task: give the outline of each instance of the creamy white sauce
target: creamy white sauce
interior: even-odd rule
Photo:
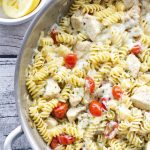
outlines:
[[[94,77],[95,73],[96,75],[96,70],[92,69],[94,70],[89,70],[87,74],[89,77]]]
[[[82,59],[78,61],[76,65],[79,69],[83,69],[84,67],[88,66],[88,62],[84,59]]]

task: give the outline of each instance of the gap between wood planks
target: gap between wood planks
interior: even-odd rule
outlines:
[[[17,55],[0,55],[0,58],[17,58]]]

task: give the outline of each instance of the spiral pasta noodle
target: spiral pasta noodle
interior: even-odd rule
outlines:
[[[85,4],[83,5],[82,6],[82,12],[85,13],[93,13],[97,11],[103,10],[103,7],[97,4]]]
[[[45,60],[43,56],[42,57],[42,53],[38,52],[34,57],[34,66],[32,67],[36,68],[40,68],[44,66]]]
[[[84,82],[85,83],[84,79],[78,77],[74,75],[70,75],[70,77],[69,77],[67,82],[75,86],[80,86],[78,87],[83,86],[84,86]]]
[[[54,107],[55,108],[57,106],[58,102],[58,100],[54,99],[44,104],[44,108],[43,106],[42,110],[41,114],[40,114],[42,118],[48,118]]]
[[[45,46],[49,46],[53,45],[53,39],[49,37],[44,37],[40,39],[39,44],[40,46],[44,47]]]
[[[118,23],[120,21],[121,22],[124,15],[122,12],[117,12],[113,14],[108,17],[105,18],[102,23],[104,26],[109,26],[113,24]]]
[[[128,132],[127,137],[127,138],[129,142],[137,147],[142,147],[143,142],[142,139],[133,132]]]
[[[74,45],[76,42],[76,38],[73,36],[69,34],[65,33],[59,33],[56,37],[57,42],[62,43],[69,45]]]
[[[150,40],[148,39],[150,39],[148,35],[143,34],[141,37],[141,40],[142,44],[143,44],[148,47],[150,46]]]
[[[79,132],[76,125],[72,124],[66,124],[64,128],[64,132],[69,135],[71,135],[77,138],[78,139],[80,139],[84,136],[80,133]]]
[[[33,120],[36,126],[38,131],[39,131],[40,134],[46,142],[50,142],[51,138],[49,135],[49,133],[47,129],[47,125],[41,118],[38,112],[36,107],[33,108],[31,107],[30,106],[29,113]]]
[[[65,32],[69,33],[70,19],[67,15],[66,17],[63,17],[60,22],[59,24],[62,30]]]
[[[92,150],[90,149],[94,150],[97,150],[98,148],[95,142],[91,140],[87,140],[85,146],[87,149],[88,150]]]
[[[61,90],[60,97],[60,101],[64,102],[68,100],[70,95],[72,92],[71,88],[69,84],[66,84],[62,91]]]
[[[150,80],[150,40],[149,3],[147,0],[140,1],[138,0],[134,1],[120,0],[122,1],[110,0],[74,0],[71,4],[68,14],[58,20],[61,20],[52,26],[46,34],[44,29],[41,33],[36,48],[32,49],[34,53],[31,62],[26,71],[26,85],[29,95],[27,98],[32,100],[29,104],[29,116],[35,127],[45,142],[51,149],[58,150],[79,150],[83,149],[90,150],[142,150],[150,140],[150,106],[149,102]]]
[[[97,20],[101,20],[100,21],[112,14],[116,11],[114,6],[110,6],[112,7],[109,7],[98,12],[95,12],[94,15],[99,19]]]
[[[28,78],[26,81],[26,85],[28,89],[29,92],[33,98],[34,99],[38,97],[44,93],[44,89],[45,83],[46,82],[42,81],[37,84],[35,83],[32,77]]]
[[[74,2],[70,8],[69,13],[70,15],[74,13],[76,11],[84,4],[84,0],[74,0]]]

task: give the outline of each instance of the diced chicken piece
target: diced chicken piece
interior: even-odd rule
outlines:
[[[105,83],[107,84],[103,84],[103,86],[99,88],[95,91],[95,95],[99,97],[104,97],[110,99],[108,98],[112,98],[112,85],[109,83]]]
[[[135,91],[134,95],[131,96],[131,99],[135,107],[146,110],[150,110],[150,87],[145,85],[145,86],[140,87],[136,90]]]
[[[45,90],[44,97],[49,98],[50,97],[54,97],[59,94],[61,90],[58,84],[57,83],[57,82],[50,78],[50,79],[47,80],[47,84]]]
[[[87,109],[85,108],[87,107],[78,107],[76,108],[70,108],[67,112],[67,117],[70,122],[76,121],[74,120],[78,117],[79,113]]]
[[[131,117],[131,112],[123,103],[122,105],[118,107],[118,109],[117,113],[119,117],[121,120],[125,120],[125,119],[129,120],[133,117]]]
[[[95,41],[100,43],[104,43],[102,44],[107,43],[105,42],[109,40],[111,43],[111,34],[109,33],[102,33],[104,34],[100,34],[96,37]]]
[[[97,88],[94,93],[95,96],[98,97],[102,97],[103,96],[103,92],[102,88]]]
[[[50,116],[46,122],[48,126],[48,128],[52,128],[58,125],[58,122],[53,118],[51,117]]]
[[[96,38],[101,31],[102,30],[102,26],[100,22],[96,19],[96,17],[89,15],[85,15],[84,18],[84,27],[83,27],[85,31],[89,37],[92,41],[95,41]]]
[[[150,35],[150,13],[147,13],[144,19],[142,20],[144,21],[146,25],[145,24],[145,27],[143,23],[143,28],[144,32],[148,35]],[[150,7],[149,10],[150,12]],[[149,7],[149,6],[148,5],[148,7]]]
[[[75,14],[71,17],[71,22],[72,26],[75,30],[80,31],[82,29],[83,25],[83,16]]]
[[[89,64],[85,59],[81,59],[77,61],[76,67],[77,67],[82,70],[83,68],[87,68],[89,65]]]
[[[145,150],[150,150],[150,141],[148,141],[145,147]]]
[[[119,102],[115,100],[111,100],[107,102],[107,105],[108,109],[115,110],[113,111],[117,110],[118,104]]]
[[[78,58],[82,58],[88,51],[88,47],[90,46],[90,42],[88,41],[82,41],[84,42],[78,41],[74,47],[74,52],[77,54]]]
[[[130,54],[127,58],[127,63],[129,71],[130,70],[133,77],[137,77],[138,73],[140,69],[141,63],[137,57],[133,54]]]
[[[107,83],[102,86],[103,92],[103,97],[108,98],[112,98],[112,85],[109,83]]]
[[[82,88],[74,88],[73,92],[74,93],[70,95],[70,97],[69,101],[71,105],[71,106],[75,107],[76,106],[80,103],[84,95],[84,89]]]
[[[64,45],[60,45],[59,47],[55,49],[58,55],[63,57],[72,52],[68,47]]]

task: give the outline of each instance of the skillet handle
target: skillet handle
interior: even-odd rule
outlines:
[[[4,143],[4,150],[12,150],[12,145],[15,140],[23,134],[23,130],[22,130],[21,126],[19,126],[11,132],[6,138],[5,142]]]

